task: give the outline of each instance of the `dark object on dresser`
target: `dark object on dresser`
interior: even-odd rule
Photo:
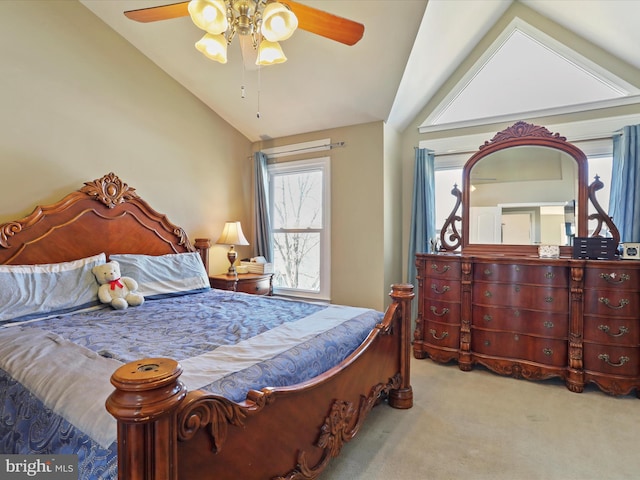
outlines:
[[[614,238],[591,237],[578,237],[574,239],[573,254],[573,258],[580,259],[605,260],[612,260],[616,258],[617,247],[617,243]]]

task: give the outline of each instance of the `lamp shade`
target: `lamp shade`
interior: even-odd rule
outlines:
[[[220,34],[226,31],[228,27],[228,22],[227,18],[226,5],[223,0],[191,0],[188,5],[188,11],[195,25],[211,34]]]
[[[227,63],[227,41],[223,34],[214,35],[207,33],[195,44],[196,48],[207,57],[212,60],[217,61],[223,64]]]
[[[298,25],[298,20],[294,13],[286,6],[277,2],[273,2],[266,5],[263,11],[261,30],[263,37],[272,42],[287,40],[294,32]]]
[[[226,222],[221,235],[216,244],[231,245],[250,245],[243,233],[240,221],[229,221]]]
[[[287,59],[279,43],[269,41],[265,39],[259,44],[258,53],[256,61],[256,65],[271,65],[285,62]]]

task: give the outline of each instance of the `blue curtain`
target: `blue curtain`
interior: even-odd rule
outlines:
[[[267,156],[262,152],[256,152],[254,158],[255,176],[255,207],[256,217],[255,240],[256,256],[264,256],[268,262],[273,262],[273,244],[271,232],[271,225],[269,209],[269,192],[268,194],[269,178],[267,168]]]
[[[621,242],[640,242],[640,125],[624,127],[622,134],[614,136],[613,145],[612,179],[610,193],[609,213],[620,233]]]
[[[415,153],[414,181],[410,236],[409,243],[408,273],[407,281],[417,287],[416,280],[415,254],[430,252],[430,239],[436,236],[435,219],[435,201],[434,154],[426,149],[416,148]]]

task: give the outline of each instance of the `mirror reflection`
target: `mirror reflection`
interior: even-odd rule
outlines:
[[[478,161],[469,172],[469,243],[528,245],[544,244],[553,245],[571,245],[577,229],[576,200],[578,196],[578,165],[572,156],[558,149],[539,146],[515,146],[492,153]]]

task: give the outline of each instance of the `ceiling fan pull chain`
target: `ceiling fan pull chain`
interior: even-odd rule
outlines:
[[[261,83],[261,67],[259,64],[258,69],[258,79],[257,100],[257,118],[260,119],[260,103]]]
[[[242,61],[242,71],[241,86],[240,90],[241,96],[242,99],[247,98],[246,97],[245,82],[246,84],[245,78],[246,68],[244,55],[245,49],[244,45],[245,43],[244,38],[242,35],[240,38],[240,46]]]

